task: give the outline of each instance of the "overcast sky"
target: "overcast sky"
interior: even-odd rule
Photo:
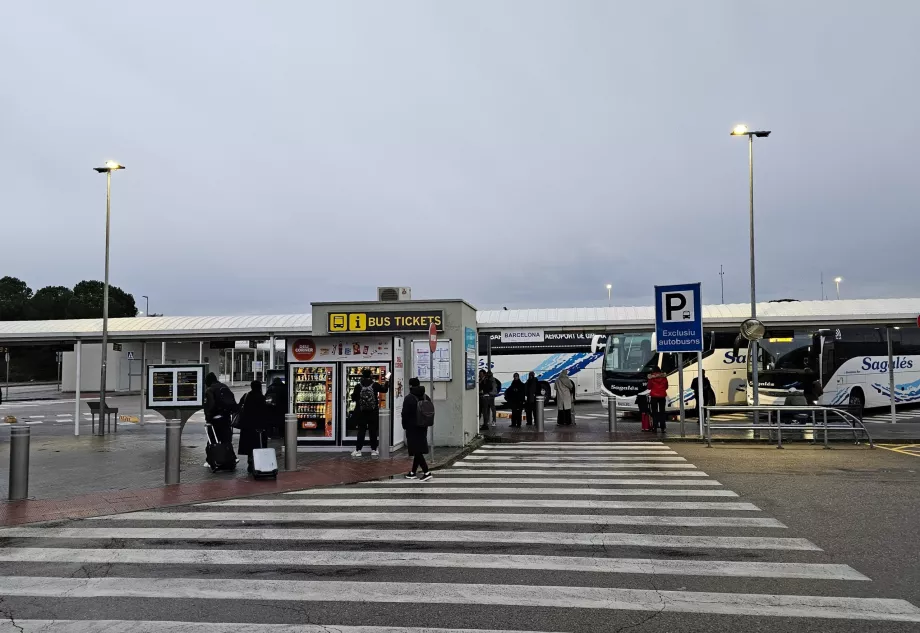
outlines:
[[[308,312],[310,301],[373,299],[377,285],[411,285],[415,298],[462,297],[480,308],[605,305],[610,282],[615,305],[650,305],[653,284],[703,281],[704,303],[719,302],[719,265],[724,265],[726,302],[749,298],[747,141],[727,134],[739,121],[774,134],[755,143],[758,297],[819,299],[822,270],[829,298],[839,274],[844,298],[918,296],[920,89],[920,3],[909,0],[633,1],[253,1],[53,2],[0,3],[0,273],[23,277],[33,289],[103,277],[105,181],[91,169],[112,157],[128,166],[113,177],[111,281],[168,315]]]

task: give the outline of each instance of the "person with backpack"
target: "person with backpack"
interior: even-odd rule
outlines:
[[[284,437],[284,432],[285,416],[288,412],[288,394],[286,385],[281,377],[276,376],[266,389],[265,396],[267,408],[266,414],[268,422],[267,429],[272,437]]]
[[[505,391],[505,400],[510,406],[512,410],[511,427],[521,428],[525,397],[525,387],[518,373],[514,373],[512,382]]]
[[[206,447],[206,460],[212,471],[233,469],[238,461],[232,447],[232,440],[233,430],[231,426],[233,415],[239,411],[239,407],[231,390],[217,379],[215,374],[211,372],[205,378],[204,409],[208,438],[208,443]]]
[[[651,409],[652,421],[652,428],[655,432],[659,427],[663,434],[666,432],[666,409],[667,391],[669,386],[667,375],[656,365],[648,376],[648,386]]]
[[[372,456],[378,456],[379,410],[379,394],[388,392],[389,386],[387,382],[380,383],[373,380],[371,369],[362,370],[362,380],[356,384],[350,399],[356,404],[354,413],[357,424],[357,438],[355,451],[351,453],[353,457],[361,457],[365,439],[365,434],[368,433]]]
[[[409,479],[418,479],[422,481],[428,481],[433,479],[424,455],[429,451],[428,438],[428,428],[434,424],[434,406],[429,397],[425,394],[425,390],[418,378],[412,377],[409,381],[409,393],[404,399],[401,414],[402,426],[405,430],[406,443],[408,454],[414,458],[410,471],[405,477]],[[422,475],[418,475],[420,468]]]
[[[536,398],[540,393],[540,389],[539,382],[535,376],[535,372],[531,371],[525,384],[525,413],[527,420],[527,426],[535,424]]]

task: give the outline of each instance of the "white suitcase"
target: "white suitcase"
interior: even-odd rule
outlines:
[[[277,478],[278,469],[276,452],[274,448],[259,448],[252,450],[252,454],[253,468],[252,473],[255,478]],[[260,433],[261,442],[265,442],[265,433]]]

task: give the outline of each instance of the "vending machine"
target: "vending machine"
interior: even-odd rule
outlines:
[[[297,416],[298,442],[308,444],[336,444],[336,367],[336,363],[310,364],[291,364],[289,384],[292,398],[292,412]]]
[[[369,369],[372,373],[372,378],[374,382],[382,383],[390,369],[390,362],[369,364],[353,363],[344,363],[343,367],[345,379],[345,387],[343,391],[343,404],[342,408],[343,414],[341,424],[343,442],[354,443],[357,437],[357,423],[354,416],[356,405],[352,398],[356,385],[360,383],[365,369]],[[378,394],[378,403],[380,409],[388,408],[388,392]]]

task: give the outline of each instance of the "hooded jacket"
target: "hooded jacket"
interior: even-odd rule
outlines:
[[[648,379],[649,396],[652,398],[666,398],[669,384],[665,373],[659,371],[649,374]]]

